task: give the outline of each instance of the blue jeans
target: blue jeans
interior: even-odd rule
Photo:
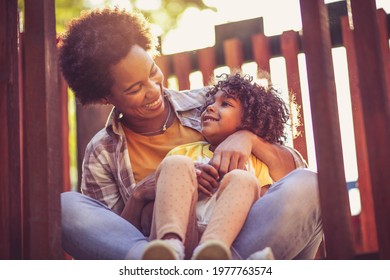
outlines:
[[[274,184],[263,197],[254,204],[240,233],[232,247],[233,255],[238,259],[245,259],[255,252],[270,246],[276,259],[313,259],[316,253],[322,238],[322,227],[318,193],[317,174],[304,169],[299,169],[292,172]],[[65,251],[76,259],[140,259],[148,240],[140,231],[99,202],[77,192],[66,192],[61,195],[62,213],[62,244]]]

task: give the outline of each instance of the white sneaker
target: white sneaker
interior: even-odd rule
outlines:
[[[246,259],[248,260],[275,260],[273,253],[270,247],[267,247],[262,250],[256,252],[251,255]]]
[[[154,240],[149,243],[146,247],[142,257],[143,260],[184,260],[184,246],[180,240],[174,239],[168,239],[166,240]]]
[[[226,244],[218,240],[209,240],[200,245],[197,246],[194,251],[192,258],[192,260],[230,260],[232,259],[230,249]]]

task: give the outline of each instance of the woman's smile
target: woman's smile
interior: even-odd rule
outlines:
[[[161,95],[159,95],[158,99],[150,103],[143,105],[144,108],[148,110],[156,110],[160,108],[162,106],[163,100]]]

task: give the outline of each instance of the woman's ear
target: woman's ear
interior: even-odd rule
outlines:
[[[111,104],[108,99],[107,97],[102,97],[104,98],[100,98],[100,102],[99,103],[103,105],[107,105]]]

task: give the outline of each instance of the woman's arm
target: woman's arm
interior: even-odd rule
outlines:
[[[251,132],[245,130],[241,130],[231,135],[220,144],[216,149],[210,164],[214,166],[219,172],[221,176],[234,169],[245,169],[245,164],[249,158],[250,154],[252,153],[267,165],[271,176],[274,181],[276,181],[283,177],[296,168],[293,156],[289,150],[280,145],[275,144],[271,144],[265,141]]]

